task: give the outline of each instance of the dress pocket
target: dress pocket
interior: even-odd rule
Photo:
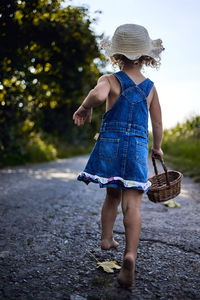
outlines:
[[[99,151],[99,156],[101,160],[105,160],[110,161],[116,159],[117,155],[118,155],[119,143],[120,139],[104,138],[100,138]]]
[[[147,165],[148,153],[148,145],[145,143],[138,141],[136,141],[136,161],[142,165],[145,166]]]

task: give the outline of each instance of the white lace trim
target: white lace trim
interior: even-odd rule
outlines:
[[[106,184],[112,181],[117,180],[121,181],[123,183],[124,187],[129,187],[127,188],[136,187],[141,187],[144,191],[148,189],[151,185],[151,183],[152,182],[148,181],[146,183],[134,181],[132,180],[126,180],[121,177],[113,176],[115,177],[106,178],[95,175],[90,174],[86,172],[83,172],[78,176],[85,175],[85,177],[86,177],[90,178],[94,180],[98,180],[100,183],[105,184]]]

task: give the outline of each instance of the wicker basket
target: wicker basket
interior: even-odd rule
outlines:
[[[152,184],[150,188],[147,193],[149,200],[155,202],[155,203],[160,202],[166,201],[175,197],[180,194],[181,188],[181,181],[183,177],[183,176],[180,172],[176,171],[167,171],[167,169],[163,160],[161,157],[156,158],[159,159],[162,165],[165,172],[163,173],[158,174],[157,166],[156,165],[155,158],[152,158],[154,169],[156,175],[148,179]]]

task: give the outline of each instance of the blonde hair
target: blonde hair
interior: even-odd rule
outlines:
[[[141,66],[142,68],[145,64],[145,66],[150,66],[150,67],[158,69],[160,65],[160,57],[158,57],[157,61],[156,59],[149,56],[142,56],[139,58],[135,60],[131,60],[129,59],[125,56],[121,54],[114,54],[114,55],[110,57],[112,65],[115,66],[117,65],[121,69],[127,64],[133,63],[132,64]]]

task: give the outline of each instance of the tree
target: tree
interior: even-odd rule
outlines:
[[[0,6],[0,25],[2,29],[0,35],[0,109],[0,147],[1,155],[5,158],[8,153],[16,153],[15,159],[20,162],[25,150],[27,141],[33,132],[44,132],[58,136],[75,143],[77,137],[83,130],[74,129],[71,118],[74,111],[83,99],[87,92],[95,85],[100,72],[95,59],[103,59],[97,45],[98,38],[90,28],[92,21],[88,15],[88,10],[83,7],[74,7],[69,5],[63,9],[61,0],[35,0],[31,1],[15,0],[9,0]],[[99,118],[95,118],[93,130],[99,125]],[[81,137],[88,137],[88,133]]]

